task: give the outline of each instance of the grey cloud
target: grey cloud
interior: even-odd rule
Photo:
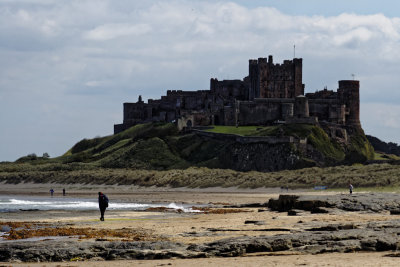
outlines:
[[[0,133],[0,139],[10,143],[12,133],[25,130],[20,125],[29,124],[35,116],[45,118],[40,127],[51,128],[52,136],[59,136],[59,145],[50,155],[61,154],[75,141],[92,136],[112,133],[112,124],[122,121],[122,102],[135,101],[140,93],[145,99],[158,97],[170,89],[194,90],[207,89],[211,77],[222,79],[240,79],[248,74],[248,59],[273,55],[276,62],[293,57],[293,44],[296,44],[296,56],[304,58],[304,82],[308,92],[321,89],[326,85],[331,89],[336,89],[338,79],[350,79],[353,72],[361,81],[361,96],[364,103],[379,105],[390,102],[396,108],[400,102],[398,74],[400,18],[389,18],[382,14],[371,15],[343,14],[336,16],[293,16],[271,7],[250,8],[229,2],[197,1],[93,1],[30,1],[0,1],[0,113],[22,111],[30,116],[17,116],[18,123],[13,123],[11,118],[0,117],[2,123],[11,125],[7,132]],[[0,154],[0,160],[40,151],[39,146],[36,151],[23,149],[29,144],[19,144],[14,153]],[[383,129],[389,125],[380,125],[369,116],[363,116],[362,123],[370,132],[378,128]],[[33,104],[25,103],[20,105],[20,97],[34,100],[42,109],[37,110]],[[59,107],[58,112],[50,112],[44,117],[42,112],[52,110],[55,106]],[[398,136],[392,135],[394,141],[399,142]],[[50,136],[48,140],[51,144],[55,140]],[[90,106],[80,99],[91,102]],[[46,144],[44,139],[37,144]],[[12,102],[4,105],[5,100]]]

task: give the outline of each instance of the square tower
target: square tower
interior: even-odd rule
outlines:
[[[295,58],[292,60],[286,60],[281,64],[273,64],[273,58],[271,55],[267,58],[260,58],[257,60],[249,60],[249,74],[250,82],[249,99],[252,100],[255,98],[294,98],[300,95],[304,95],[304,85],[302,82],[302,58]]]

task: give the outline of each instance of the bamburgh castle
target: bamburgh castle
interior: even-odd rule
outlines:
[[[149,99],[145,104],[140,95],[137,103],[124,103],[124,113],[123,123],[114,125],[114,133],[120,132],[136,124],[148,122],[176,122],[179,128],[196,126],[221,125],[241,126],[246,125],[272,125],[278,123],[327,123],[335,125],[360,127],[359,112],[359,81],[351,80],[339,80],[339,86],[336,92],[325,89],[304,95],[304,85],[302,81],[302,59],[285,60],[282,64],[274,64],[272,55],[268,58],[249,59],[249,75],[242,80],[224,80],[220,81],[214,78],[210,79],[210,90],[193,91],[168,90],[166,95],[156,100]]]

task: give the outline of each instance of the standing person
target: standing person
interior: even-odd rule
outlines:
[[[51,197],[53,197],[54,191],[54,189],[52,188],[48,191],[50,191]]]
[[[101,192],[98,192],[98,199],[99,207],[101,214],[100,220],[103,221],[104,221],[104,215],[105,211],[108,206],[109,200],[107,196]]]
[[[351,195],[353,191],[353,186],[350,182],[349,187],[349,191]]]
[[[66,194],[66,191],[64,187],[62,191],[63,191],[63,196],[67,195]]]

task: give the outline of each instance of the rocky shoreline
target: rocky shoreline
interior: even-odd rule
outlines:
[[[309,229],[305,232],[285,234],[275,236],[245,237],[224,239],[214,242],[201,245],[191,245],[162,241],[153,242],[145,241],[128,242],[88,241],[83,242],[69,241],[57,241],[53,240],[29,242],[17,241],[0,244],[0,262],[41,262],[81,260],[110,260],[133,259],[157,259],[215,257],[235,257],[257,252],[268,252],[291,251],[310,254],[336,252],[346,253],[360,251],[396,251],[400,249],[400,219],[382,224],[373,223],[361,227],[350,225],[346,226],[338,225],[330,225]]]
[[[244,235],[198,244],[189,244],[167,241],[105,241],[100,239],[96,241],[56,240],[32,241],[9,241],[0,243],[0,262],[47,262],[79,260],[106,260],[196,258],[221,257],[233,257],[242,256],[252,253],[267,252],[271,253],[284,251],[302,254],[312,254],[338,252],[343,253],[362,251],[390,251],[392,256],[400,256],[397,252],[400,248],[400,219],[396,212],[400,207],[400,197],[394,194],[376,193],[365,193],[367,194],[317,196],[313,195],[280,195],[278,199],[272,199],[265,203],[259,204],[259,212],[269,212],[266,207],[273,211],[284,212],[299,218],[297,229],[276,229],[268,226],[268,222],[262,221],[248,221],[244,223],[259,225],[258,231],[276,231],[280,233],[272,235],[248,236]],[[302,214],[314,213],[342,214],[354,211],[368,213],[393,213],[393,219],[380,221],[349,223],[316,222],[308,223],[302,223]],[[207,228],[200,231],[187,232],[186,235],[204,235],[237,230],[222,228]],[[235,207],[242,208],[257,205],[255,204],[248,204]]]

